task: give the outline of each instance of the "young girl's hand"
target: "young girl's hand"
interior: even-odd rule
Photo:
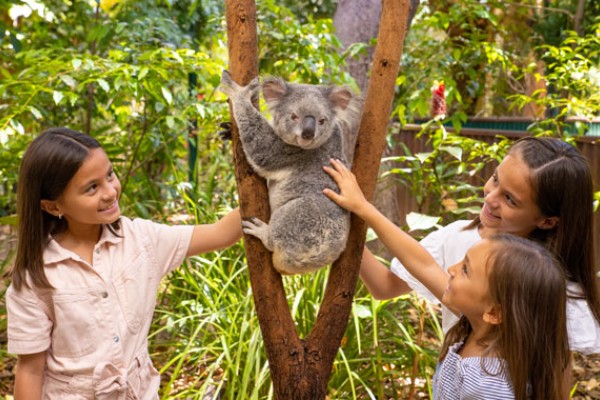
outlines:
[[[324,189],[323,193],[330,199],[342,207],[360,216],[363,209],[370,204],[364,196],[353,173],[341,162],[335,159],[331,159],[330,162],[333,167],[325,166],[322,168],[334,179],[340,190],[340,194],[338,194],[332,190],[328,189]]]

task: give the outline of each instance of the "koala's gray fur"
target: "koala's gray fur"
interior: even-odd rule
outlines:
[[[238,126],[243,149],[249,162],[258,174],[267,179],[271,212],[270,224],[266,224],[256,218],[243,222],[244,232],[259,238],[268,249],[273,252],[273,264],[281,274],[301,274],[315,270],[335,261],[345,248],[350,226],[350,214],[323,195],[323,188],[339,191],[337,185],[322,168],[332,158],[337,158],[349,166],[355,143],[344,144],[344,137],[351,136],[345,130],[358,129],[362,103],[360,98],[344,87],[298,84],[290,84],[278,78],[268,78],[262,82],[263,95],[272,116],[272,123],[268,122],[252,104],[252,98],[257,98],[260,87],[257,77],[245,87],[238,86],[224,70],[220,88],[231,100],[234,117]]]

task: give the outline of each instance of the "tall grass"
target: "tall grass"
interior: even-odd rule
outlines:
[[[150,340],[151,354],[162,375],[161,395],[163,399],[219,399],[254,400],[274,398],[265,351],[254,307],[247,265],[242,243],[217,253],[193,257],[166,279],[160,293]],[[378,301],[369,296],[360,283],[342,345],[334,364],[329,386],[329,399],[407,399],[411,382],[416,381],[417,399],[430,397],[428,383],[434,369],[441,331],[437,316],[437,310],[408,295],[393,301]],[[284,281],[288,302],[299,335],[304,338],[311,330],[316,318],[328,278],[328,268],[309,275],[284,277]],[[417,343],[420,317],[425,321],[425,335],[421,343]]]

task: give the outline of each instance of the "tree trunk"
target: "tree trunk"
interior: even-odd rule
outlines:
[[[381,0],[339,0],[333,19],[333,23],[336,30],[336,34],[342,43],[345,49],[355,43],[362,43],[369,44],[377,35],[381,14]],[[382,165],[378,178],[373,202],[380,211],[390,220],[399,226],[401,219],[401,210],[399,209],[397,184],[392,175],[383,176],[389,169],[389,165]],[[366,54],[362,54],[355,58],[346,59],[347,70],[355,80],[362,93],[366,92],[369,75],[369,69],[373,60],[374,46],[368,46]],[[388,249],[378,240],[374,240],[368,243],[369,249],[375,254],[387,259],[393,257]],[[408,30],[419,5],[419,0],[410,0],[410,9],[406,29]],[[393,149],[386,147],[383,156],[387,157],[393,155]],[[350,136],[346,139],[354,145],[358,132],[354,132],[354,136]]]
[[[258,239],[244,235],[254,300],[269,363],[275,396],[278,400],[317,400],[325,398],[334,359],[338,351],[349,317],[356,285],[366,229],[365,223],[353,215],[350,235],[346,250],[332,266],[328,283],[315,325],[306,339],[299,339],[286,299],[281,277],[273,267],[270,254]],[[384,0],[377,46],[356,149],[353,170],[367,198],[373,195],[381,155],[385,146],[386,131],[408,18],[408,0]],[[226,0],[226,10],[230,71],[234,80],[243,86],[257,75],[256,7],[253,0]],[[255,216],[267,222],[269,215],[268,197],[265,181],[255,175],[244,157],[236,125],[232,131],[235,168],[242,217]]]

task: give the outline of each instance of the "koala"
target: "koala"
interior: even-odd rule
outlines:
[[[221,78],[220,90],[229,97],[237,124],[244,153],[255,172],[267,180],[271,215],[269,224],[254,217],[247,221],[243,221],[243,231],[260,239],[266,248],[273,253],[273,265],[282,274],[288,275],[309,273],[335,261],[345,248],[350,228],[350,214],[323,195],[323,188],[339,191],[337,185],[322,168],[332,158],[337,158],[349,167],[354,143],[344,144],[344,137],[356,137],[348,130],[357,130],[360,120],[362,101],[355,93],[343,87],[301,84],[292,84],[275,77],[265,79],[262,84],[262,92],[272,119],[271,123],[252,105],[252,99],[257,97],[261,87],[257,77],[244,88],[234,82],[228,71],[224,71]]]

